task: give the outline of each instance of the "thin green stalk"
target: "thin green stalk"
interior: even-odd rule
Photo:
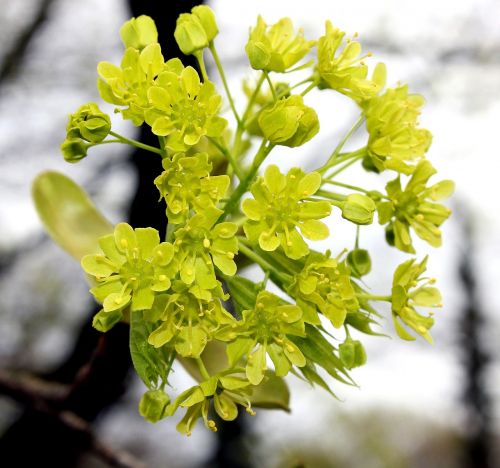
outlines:
[[[256,98],[265,79],[265,75],[264,72],[262,72],[256,84],[256,86],[249,100],[246,108],[243,115],[242,120],[242,121],[243,126],[245,122],[248,117],[249,112],[250,113]]]
[[[210,378],[210,374],[209,374],[203,361],[200,357],[196,358],[195,359],[195,360],[202,376],[205,380],[211,379]]]
[[[322,197],[329,200],[338,201],[342,201],[346,199],[346,195],[338,194],[323,190],[318,190],[315,194],[315,196]]]
[[[221,151],[228,160],[235,173],[240,181],[242,180],[244,176],[238,163],[234,157],[231,151],[228,150],[225,146],[221,144],[214,138],[208,136],[208,140],[220,151]]]
[[[132,139],[127,138],[121,135],[116,133],[117,132],[110,131],[110,134],[119,140],[119,143],[131,145],[144,150],[158,154],[162,156],[164,156],[164,152],[160,149],[140,142]]]
[[[214,61],[218,70],[230,104],[232,110],[238,125],[241,125],[241,120],[236,109],[232,96],[230,92],[223,68],[219,58],[213,42],[210,42],[209,46],[209,50],[211,51]]]
[[[370,192],[369,190],[366,190],[362,188],[348,184],[343,183],[327,179],[322,183],[327,184],[329,184],[338,186],[352,190],[361,192],[367,194],[371,193]]]
[[[363,299],[379,301],[383,301],[390,302],[392,301],[392,296],[389,295],[385,296],[381,295],[361,294],[356,294],[357,297]]]
[[[209,81],[209,78],[207,73],[203,55],[203,50],[200,50],[196,52],[195,51],[194,55],[197,60],[202,74],[203,80],[205,82]]]
[[[318,171],[323,174],[328,168],[332,167],[332,163],[333,163],[340,153],[345,144],[350,138],[358,129],[362,125],[365,120],[365,116],[361,115],[338,144],[332,153],[327,161],[324,166],[322,166]]]
[[[279,99],[278,98],[276,91],[272,82],[267,71],[265,71],[263,72],[270,88],[273,98],[275,102]]]
[[[246,238],[238,237],[239,243],[239,251],[243,254],[248,258],[256,263],[266,272],[268,272],[274,275],[278,278],[284,283],[289,283],[293,280],[291,276],[278,270],[272,265],[265,260],[256,252],[247,246]]]
[[[334,178],[337,175],[342,172],[363,157],[362,153],[361,155],[357,155],[350,160],[345,164],[335,171],[326,176],[325,179],[330,180]]]
[[[316,87],[316,83],[314,82],[310,84],[305,90],[300,93],[302,95],[300,96],[305,96],[307,94],[313,89]]]
[[[253,164],[248,173],[240,182],[240,183],[236,189],[231,195],[224,208],[224,213],[221,217],[220,222],[236,210],[239,202],[244,193],[248,190],[248,187],[256,175],[260,166],[272,149],[275,146],[271,144],[267,145],[267,140],[263,140],[261,145],[255,157]]]

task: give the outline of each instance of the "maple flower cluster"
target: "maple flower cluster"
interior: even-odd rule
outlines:
[[[70,163],[83,159],[91,146],[115,141],[141,147],[161,157],[163,169],[154,180],[169,223],[166,233],[121,223],[99,241],[99,251],[84,256],[80,263],[92,282],[91,292],[102,307],[93,320],[95,328],[104,333],[120,321],[129,323],[132,361],[147,388],[138,409],[148,421],[156,422],[185,409],[177,430],[189,435],[199,419],[211,430],[217,430],[214,415],[226,420],[235,419],[241,406],[253,415],[255,406],[288,408],[288,390],[282,378],[292,372],[332,393],[324,374],[342,382],[352,383],[349,371],[368,360],[359,336],[374,333],[381,315],[375,308],[377,302],[390,302],[395,330],[402,339],[413,340],[417,334],[431,341],[432,313],[426,314],[418,309],[441,307],[441,294],[424,275],[427,260],[407,259],[394,272],[392,291],[376,296],[366,289],[364,277],[371,272],[370,253],[359,246],[361,230],[377,221],[384,226],[388,245],[407,253],[415,253],[411,231],[434,247],[441,245],[440,227],[451,211],[438,202],[453,193],[452,181],[427,184],[436,171],[425,157],[431,142],[430,131],[420,128],[418,118],[425,100],[402,85],[387,89],[385,64],[368,67],[370,53],[362,55],[361,44],[327,21],[324,36],[310,40],[287,17],[270,26],[259,16],[245,48],[254,77],[245,83],[246,105],[240,110],[231,93],[214,43],[219,31],[214,14],[208,6],[198,6],[178,18],[175,38],[182,53],[195,56],[200,69],[185,67],[179,58],[164,61],[154,20],[146,16],[131,19],[119,30],[125,49],[120,65],[102,61],[98,66],[98,89],[103,100],[136,126],[147,125],[158,138],[158,147],[148,146],[112,131],[110,118],[94,103],[86,104],[70,117],[62,153]],[[360,118],[337,146],[323,158],[323,164],[309,172],[297,166],[284,172],[275,164],[265,166],[265,160],[276,146],[285,146],[291,155],[317,135],[321,126],[316,111],[306,103],[310,92],[340,93],[358,105]],[[314,242],[329,239],[328,218],[336,209],[345,221],[357,225],[357,235],[352,249],[338,248],[337,256],[315,249]],[[396,174],[383,191],[345,183],[338,178],[355,163],[370,172]],[[167,392],[169,375],[176,360],[190,372],[196,383],[172,400]],[[353,152],[342,152],[345,141],[365,124],[366,144]],[[222,94],[207,73],[206,58],[210,57],[224,87]],[[245,270],[255,264],[262,273],[261,277],[248,276]]]

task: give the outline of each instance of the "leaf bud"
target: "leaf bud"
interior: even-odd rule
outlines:
[[[365,364],[367,359],[365,350],[362,344],[359,340],[353,340],[349,337],[345,342],[339,345],[339,355],[342,362],[346,368],[350,369],[361,366]]]
[[[191,10],[193,15],[197,17],[202,25],[209,43],[216,37],[219,31],[214,12],[211,8],[205,5],[200,5],[195,7]]]
[[[119,322],[123,319],[123,314],[121,310],[116,310],[109,312],[103,311],[105,310],[100,310],[94,317],[92,323],[93,327],[97,330],[104,333],[108,331],[112,328]]]
[[[123,24],[123,25],[120,29],[120,36],[125,47],[126,48],[132,47],[136,49],[141,50],[150,44],[158,42],[158,35],[155,23],[151,17],[144,15],[142,15],[136,18],[132,18]]]
[[[204,48],[208,47],[209,43],[214,39],[218,32],[218,28],[213,11],[207,6],[200,5],[192,9],[192,13],[187,13],[181,14],[177,20],[174,36],[181,51],[186,55],[190,55]]]

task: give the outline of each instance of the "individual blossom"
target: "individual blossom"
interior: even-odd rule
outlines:
[[[191,156],[182,153],[178,153],[170,158],[164,158],[162,162],[164,170],[154,181],[166,203],[166,213],[170,224],[180,224],[186,222],[191,210],[200,212],[209,207],[214,207],[225,194],[229,186],[230,180],[228,175],[210,176],[212,166],[207,153],[197,153]]]
[[[237,326],[230,329],[228,337],[234,336],[233,340],[228,344],[227,351],[231,366],[237,364],[243,356],[247,356],[246,375],[249,381],[254,385],[258,385],[263,379],[267,369],[266,358],[268,354],[274,364],[276,376],[285,376],[294,365],[301,367],[305,365],[306,361],[304,356],[298,347],[290,338],[294,336],[305,336],[304,322],[302,318],[302,311],[298,306],[286,303],[278,297],[266,291],[260,291],[257,296],[253,310],[243,310],[243,317]]]
[[[395,327],[398,334],[402,339],[409,340],[415,339],[403,326],[403,324],[412,329],[428,341],[432,343],[432,338],[429,332],[434,323],[432,311],[428,316],[421,315],[415,308],[416,306],[431,307],[441,307],[441,295],[438,289],[430,285],[434,284],[435,280],[422,277],[426,269],[427,257],[425,257],[423,261],[418,264],[414,258],[399,265],[394,274],[392,290],[392,311]]]
[[[233,421],[238,415],[238,404],[245,407],[247,412],[254,416],[249,397],[252,392],[249,380],[239,373],[230,370],[218,373],[181,393],[168,409],[169,414],[173,414],[179,407],[186,408],[186,413],[177,426],[177,430],[181,433],[190,436],[200,417],[207,428],[215,432],[217,428],[215,421],[208,416],[212,408],[221,419],[227,421]]]
[[[179,280],[173,283],[172,291],[168,294],[161,294],[156,296],[153,306],[145,315],[145,319],[155,323],[161,322],[149,335],[148,342],[156,348],[167,345],[175,347],[176,352],[181,356],[194,358],[199,357],[208,343],[220,327],[234,325],[235,320],[222,306],[221,299],[226,298],[219,283],[211,290],[204,290],[195,286],[189,287]]]
[[[153,304],[155,293],[168,290],[171,284],[171,278],[175,275],[176,269],[173,261],[174,249],[171,243],[164,242],[160,243],[158,231],[152,228],[138,228],[134,230],[131,226],[125,223],[120,223],[115,228],[114,233],[103,237],[98,241],[103,254],[87,255],[83,257],[81,263],[83,268],[87,273],[95,278],[97,284],[90,291],[98,301],[103,303],[103,312],[111,312],[122,309],[130,304],[131,311],[150,309]]]
[[[367,155],[363,163],[366,168],[379,172],[389,169],[409,175],[414,169],[413,163],[424,157],[432,141],[432,136],[429,131],[418,127],[418,118],[425,101],[421,95],[408,93],[407,85],[389,89],[380,96],[374,97],[362,104],[363,113],[366,118],[366,126],[369,136],[367,147]]]
[[[387,239],[390,244],[405,252],[414,253],[410,231],[410,226],[418,236],[434,247],[439,247],[441,243],[441,232],[439,228],[442,224],[451,214],[451,210],[441,204],[434,202],[447,198],[453,193],[454,185],[451,180],[444,180],[429,187],[426,186],[429,179],[436,171],[428,161],[424,160],[417,165],[414,172],[403,191],[400,176],[385,185],[389,201],[382,201],[377,204],[380,224],[388,224],[386,229]]]
[[[330,202],[322,201],[309,201],[308,198],[315,194],[321,184],[321,175],[316,172],[306,174],[299,168],[292,168],[285,177],[276,165],[270,165],[266,170],[264,176],[257,179],[251,187],[251,192],[254,198],[245,199],[242,204],[242,210],[249,219],[244,223],[244,230],[247,237],[251,242],[258,242],[260,247],[266,251],[275,251],[280,245],[288,257],[296,260],[308,254],[309,248],[302,236],[311,240],[319,240],[326,239],[329,234],[328,227],[318,219],[327,217],[331,212]]]
[[[258,123],[262,133],[265,138],[274,144],[292,147],[296,147],[305,143],[314,137],[319,132],[319,121],[316,112],[311,108],[304,104],[302,96],[298,95],[293,95],[279,100],[270,107],[263,109],[258,116]]]
[[[278,72],[284,72],[289,69],[305,56],[307,55],[315,41],[309,41],[304,38],[302,29],[297,34],[294,30],[290,18],[282,18],[277,23],[270,26],[266,24],[261,16],[258,16],[257,25],[250,32],[250,37],[245,49],[253,69]]]
[[[365,364],[367,359],[366,352],[362,343],[358,340],[353,340],[349,335],[344,342],[339,345],[339,356],[342,362],[347,369],[352,369],[361,366]]]
[[[238,228],[236,224],[229,222],[216,223],[223,211],[213,207],[207,207],[203,212],[196,214],[188,220],[185,226],[175,231],[175,240],[174,245],[177,260],[179,264],[180,278],[187,285],[195,284],[204,289],[212,289],[217,283],[214,269],[214,265],[223,273],[230,276],[234,275],[237,269],[234,258],[238,251],[238,242],[235,236]]]
[[[330,21],[326,21],[326,33],[318,40],[318,60],[317,65],[318,85],[320,89],[330,88],[340,92],[359,102],[369,99],[376,95],[384,85],[386,73],[385,65],[381,63],[377,64],[371,79],[368,78],[368,68],[363,60],[372,54],[361,56],[361,43],[349,39],[344,43],[345,33],[332,25]]]
[[[132,18],[124,23],[120,29],[120,36],[125,47],[126,48],[131,47],[140,51],[150,45],[158,42],[158,32],[154,21],[150,16],[142,15],[136,18]]]
[[[207,5],[201,5],[193,8],[190,13],[184,13],[179,16],[176,23],[176,28],[174,34],[177,43],[181,51],[186,55],[191,55],[209,46],[210,42],[212,42],[218,33],[218,28],[213,11]]]
[[[295,275],[293,283],[288,287],[288,292],[296,301],[303,311],[305,321],[315,324],[320,324],[317,313],[318,311],[331,321],[335,328],[339,328],[343,325],[348,313],[358,311],[359,307],[355,289],[352,283],[350,270],[345,261],[341,261],[340,257],[331,259],[329,250],[326,254],[311,252],[307,258],[302,271]]]
[[[170,70],[160,74],[156,81],[156,86],[149,88],[148,97],[152,106],[146,113],[146,121],[152,128],[153,133],[160,136],[166,136],[166,145],[170,150],[182,152],[195,145],[205,136],[217,138],[223,136],[227,121],[218,115],[222,101],[221,96],[217,94],[214,84],[209,81],[201,82],[198,74],[195,69],[189,66],[184,68],[179,60]]]
[[[177,63],[174,59],[165,64],[159,43],[151,43],[141,50],[131,47],[126,48],[120,67],[108,62],[100,62],[97,69],[99,77],[98,84],[98,89],[103,100],[115,105],[125,107],[124,109],[119,109],[124,119],[130,120],[137,126],[142,125],[145,119],[145,111],[150,108],[148,96],[148,91],[159,74],[170,67],[172,62]]]

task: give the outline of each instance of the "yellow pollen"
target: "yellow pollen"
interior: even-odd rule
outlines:
[[[264,308],[264,304],[262,302],[258,302],[260,303],[257,303],[257,308],[262,309]]]
[[[205,248],[209,248],[211,244],[210,245],[210,240],[206,238],[203,241],[203,245]]]
[[[415,217],[417,221],[422,222],[420,221],[424,221],[424,215],[420,214],[417,214],[419,215],[415,215],[417,216]]]
[[[119,298],[115,298],[114,302],[117,304],[120,304],[122,302],[122,298],[120,296]]]
[[[285,318],[288,318],[288,314],[285,312],[281,315]]]
[[[167,279],[166,275],[161,274],[159,277],[159,281],[163,281],[162,282],[166,280]]]
[[[186,274],[191,275],[193,274],[193,270],[191,269],[187,269],[186,272]]]
[[[128,247],[128,243],[126,239],[121,239],[120,244],[122,248],[126,248]]]
[[[229,252],[226,254],[229,259],[233,259],[234,258],[234,254],[231,252]]]
[[[286,345],[288,352],[292,353],[296,351],[295,350],[294,347],[289,344]]]
[[[296,176],[292,174],[291,176],[290,174],[290,179],[294,180],[296,177]]]
[[[291,247],[292,246],[292,242],[291,241],[287,241],[287,246]]]
[[[132,277],[131,276],[130,281],[134,282],[138,280],[137,279],[136,277]]]

